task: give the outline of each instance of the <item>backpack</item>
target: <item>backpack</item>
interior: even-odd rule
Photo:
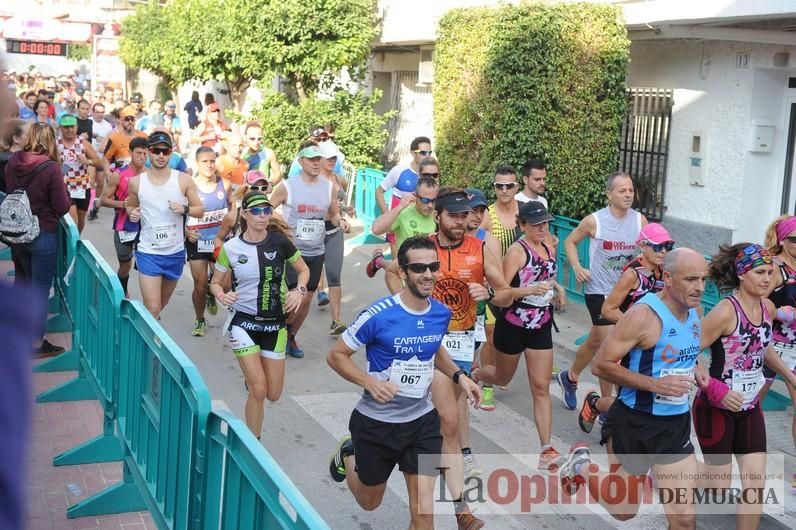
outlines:
[[[51,159],[37,166],[29,176],[25,185],[21,187],[18,179],[14,176],[17,188],[9,192],[0,204],[0,239],[9,244],[20,244],[29,243],[36,239],[40,232],[38,217],[32,213],[29,199],[26,190],[37,173],[54,163]]]

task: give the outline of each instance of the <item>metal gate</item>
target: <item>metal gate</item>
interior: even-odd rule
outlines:
[[[427,136],[433,139],[433,99],[430,85],[418,85],[418,71],[397,71],[392,73],[390,110],[397,110],[397,114],[388,123],[389,136],[385,152],[385,162],[384,167],[392,167],[408,157],[409,153],[409,146],[413,138],[420,136]]]
[[[634,178],[636,193],[634,207],[651,220],[660,221],[665,210],[664,197],[669,141],[670,126],[673,103],[673,90],[658,88],[627,88],[628,105],[626,116],[622,126],[620,135],[618,169],[631,174]]]

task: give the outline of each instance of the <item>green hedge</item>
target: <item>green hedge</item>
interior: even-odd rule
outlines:
[[[393,114],[378,115],[374,111],[374,106],[381,97],[381,92],[376,89],[371,97],[360,93],[353,95],[344,90],[338,90],[331,99],[319,99],[314,96],[297,103],[290,100],[284,93],[275,93],[265,96],[263,102],[254,108],[249,117],[235,116],[235,121],[243,123],[252,119],[259,121],[262,125],[266,144],[275,151],[280,162],[287,168],[297,154],[299,144],[307,138],[311,125],[332,123],[336,126],[336,137],[335,142],[345,155],[347,160],[356,167],[380,167],[380,161],[388,133],[385,124]]]
[[[542,155],[548,163],[548,195],[553,213],[578,218],[604,204],[604,178],[616,168],[620,128],[626,105],[624,85],[629,57],[629,41],[617,7],[582,3],[561,5],[538,4],[452,10],[441,19],[434,57],[435,67],[434,102],[436,146],[446,181],[461,185],[478,185],[489,192],[495,169],[499,164],[510,164],[518,168],[532,155]]]

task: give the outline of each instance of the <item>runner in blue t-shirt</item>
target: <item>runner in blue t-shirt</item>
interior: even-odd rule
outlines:
[[[389,477],[396,463],[405,476],[410,499],[418,499],[410,504],[411,528],[433,526],[433,491],[442,451],[442,440],[439,417],[428,393],[436,370],[452,378],[465,392],[476,407],[481,397],[480,389],[451,359],[442,344],[452,313],[444,304],[430,298],[436,284],[436,273],[440,267],[435,244],[427,236],[416,236],[405,240],[398,252],[400,274],[406,285],[398,294],[377,300],[344,332],[327,357],[329,365],[347,380],[364,388],[364,393],[351,416],[349,427],[351,434],[342,439],[330,462],[330,474],[336,482],[345,481],[358,503],[366,510],[373,510],[381,504]],[[474,518],[460,499],[455,507],[459,524],[467,528]],[[366,350],[367,370],[362,370],[350,357],[364,346]]]

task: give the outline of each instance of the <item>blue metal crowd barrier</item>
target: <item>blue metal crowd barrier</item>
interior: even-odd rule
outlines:
[[[209,414],[206,438],[204,476],[205,492],[202,497],[209,500],[203,506],[200,528],[239,530],[254,530],[276,528],[314,529],[320,530],[328,529],[328,526],[257,440],[242,421],[225,412]]]
[[[103,434],[63,453],[55,458],[54,465],[68,465],[121,460],[121,446],[114,434],[118,396],[119,374],[119,310],[124,294],[116,274],[90,242],[79,240],[69,288],[75,302],[71,311],[74,320],[73,345],[80,353],[77,377],[42,394],[36,400],[40,402],[85,399],[99,399],[103,412]]]
[[[575,274],[570,265],[566,255],[564,244],[565,240],[580,223],[576,220],[560,216],[555,216],[555,218],[550,224],[550,232],[558,238],[558,245],[556,250],[557,280],[566,290],[568,299],[582,304],[585,303],[584,290],[584,286],[578,282]],[[581,264],[584,268],[588,268],[589,264],[588,239],[585,239],[577,245],[578,256]]]
[[[355,192],[355,206],[357,218],[363,222],[364,228],[363,234],[355,237],[348,243],[351,245],[360,244],[385,243],[384,239],[372,234],[371,229],[372,225],[375,220],[381,213],[376,197],[376,190],[387,173],[376,169],[367,168],[357,170],[354,194]],[[385,192],[385,200],[388,204],[391,199],[392,191]]]
[[[56,315],[47,322],[47,330],[51,332],[68,331],[72,329],[72,320],[71,309],[73,300],[69,299],[70,294],[68,274],[75,258],[77,242],[80,236],[76,226],[69,215],[65,215],[60,220],[57,234],[58,252],[56,260],[56,277],[54,283],[54,295],[50,300],[49,311]],[[71,349],[36,366],[35,372],[73,371],[78,369],[78,357],[79,353],[74,345]]]
[[[192,511],[199,508],[201,485],[196,471],[203,458],[203,438],[211,403],[209,392],[196,367],[140,302],[124,300],[121,304],[119,373],[125,374],[119,380],[118,433],[122,440],[124,477],[122,481],[69,508],[66,515],[70,518],[148,509],[159,528],[180,529],[192,527],[194,518]]]

